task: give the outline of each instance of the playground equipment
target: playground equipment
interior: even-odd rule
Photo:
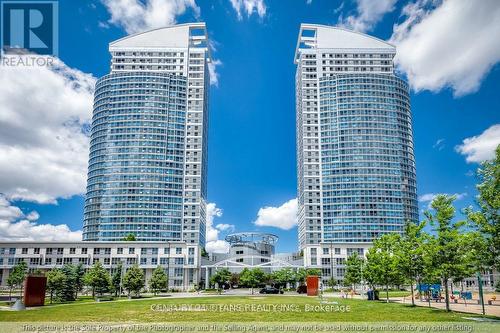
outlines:
[[[442,298],[441,293],[441,285],[439,284],[419,284],[418,286],[417,284],[417,289],[420,294],[425,294],[426,296],[426,300],[430,302],[432,300],[433,300],[437,302],[441,302]]]

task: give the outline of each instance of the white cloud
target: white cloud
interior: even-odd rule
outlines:
[[[459,153],[466,156],[466,162],[480,162],[488,160],[493,159],[495,155],[495,150],[500,143],[500,124],[495,124],[487,129],[479,135],[464,139],[462,144],[457,146],[456,149]]]
[[[0,241],[82,241],[82,231],[71,231],[67,225],[36,224],[39,215],[35,210],[26,215],[22,212],[20,208],[11,204],[3,195],[0,195]]]
[[[431,204],[432,202],[436,197],[437,196],[441,194],[450,195],[454,195],[456,198],[456,200],[460,200],[466,197],[467,195],[468,194],[464,192],[462,193],[456,193],[452,194],[442,193],[430,193],[424,194],[418,197],[418,201],[422,203],[428,203],[427,208],[429,209],[431,208]]]
[[[242,12],[246,12],[248,18],[255,12],[261,18],[265,17],[266,11],[266,6],[263,0],[230,0],[232,6],[236,12],[239,20],[242,20],[243,16],[242,17]]]
[[[205,250],[209,253],[228,253],[230,247],[229,243],[223,240],[217,240],[215,241],[207,242],[205,246]]]
[[[254,224],[258,226],[265,226],[276,227],[281,229],[288,230],[292,228],[297,225],[297,199],[292,199],[277,207],[268,207],[260,208],[258,212],[258,217]]]
[[[223,213],[223,210],[217,207],[215,203],[208,203],[206,208],[207,212],[206,227],[206,241],[205,248],[208,253],[226,253],[229,249],[229,244],[223,240],[219,240],[219,231],[226,231],[232,227],[234,231],[234,225],[224,224],[217,224],[217,226],[214,226],[214,219],[217,217],[221,217]]]
[[[213,60],[209,63],[208,64],[209,73],[210,77],[210,84],[215,86],[218,87],[219,79],[219,75],[217,72],[217,67],[223,64],[222,63],[221,61],[216,59],[211,59]]]
[[[477,91],[483,78],[500,59],[500,44],[497,39],[500,34],[500,0],[490,0],[473,1],[465,0],[446,0],[442,1],[424,0],[420,0],[405,6],[402,12],[405,19],[402,23],[395,25],[390,42],[397,46],[397,53],[395,59],[398,68],[406,73],[411,85],[416,91],[425,90],[436,92],[448,87],[452,88],[455,96],[459,96]]]
[[[109,22],[115,25],[123,27],[126,32],[130,34],[161,27],[169,26],[175,24],[177,16],[184,14],[189,9],[193,10],[196,17],[200,15],[200,9],[196,4],[195,0],[104,0],[100,0],[107,8],[111,15]]]
[[[445,143],[444,145],[445,139],[441,138],[443,139],[438,139],[432,147],[432,148],[436,149],[440,151],[445,148]]]
[[[0,65],[0,104],[2,108],[0,115],[0,186],[0,193],[4,193],[9,199],[17,199],[42,203],[55,203],[58,197],[66,198],[76,194],[81,194],[85,191],[89,141],[85,128],[88,128],[91,119],[93,94],[95,78],[78,70],[70,68],[57,58],[52,58],[53,66],[30,67],[24,66],[10,67]]]
[[[218,230],[222,232],[233,232],[235,230],[235,226],[231,224],[218,224],[214,227]]]
[[[351,15],[344,19],[340,18],[339,25],[356,31],[366,32],[372,30],[378,22],[382,19],[385,14],[394,11],[396,0],[356,0],[357,14],[355,15]]]

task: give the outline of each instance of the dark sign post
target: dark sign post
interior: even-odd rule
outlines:
[[[26,307],[39,306],[43,306],[45,302],[46,286],[47,278],[44,276],[28,276],[24,283],[24,304]]]

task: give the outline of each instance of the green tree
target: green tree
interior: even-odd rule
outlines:
[[[74,290],[75,292],[74,299],[78,299],[78,293],[82,291],[83,290],[84,282],[83,278],[84,278],[85,273],[85,269],[82,263],[78,263],[80,264],[75,265],[73,269],[74,281]]]
[[[139,268],[140,267],[136,264],[127,270],[127,271],[123,279],[123,287],[127,290],[129,295],[133,292],[136,296],[140,296],[140,292],[144,287],[145,284],[144,279],[144,275],[143,270]]]
[[[479,181],[477,188],[479,194],[477,198],[477,203],[480,210],[474,211],[471,207],[466,210],[468,219],[477,230],[482,234],[485,239],[487,248],[485,260],[485,266],[493,267],[497,270],[500,270],[500,144],[496,149],[494,158],[489,161],[483,162],[477,173]]]
[[[122,281],[123,268],[122,263],[119,263],[112,276],[111,281],[112,289],[116,297],[120,291],[120,289]]]
[[[50,302],[52,305],[54,296],[54,294],[59,301],[66,283],[66,277],[62,270],[55,267],[46,273],[47,280],[47,284],[46,286],[50,296]]]
[[[241,272],[240,277],[240,282],[245,285],[250,287],[251,288],[251,292],[253,295],[254,291],[254,288],[260,286],[263,282],[265,278],[265,273],[262,269],[258,268],[255,268],[251,269],[245,269]]]
[[[396,253],[397,267],[398,269],[410,285],[412,302],[412,305],[415,306],[414,293],[414,284],[418,283],[421,278],[422,278],[424,269],[424,253],[426,244],[426,240],[428,240],[428,235],[423,230],[426,223],[422,222],[417,224],[409,221],[405,225],[404,232],[400,240],[396,249]]]
[[[110,292],[111,286],[111,279],[109,274],[98,260],[84,276],[84,284],[92,288],[92,296],[95,297],[95,295],[102,295],[106,293]]]
[[[210,279],[210,283],[217,286],[219,293],[221,292],[224,284],[229,283],[229,282],[231,278],[231,273],[228,269],[224,268],[222,268],[224,269],[216,270],[215,274],[212,275]],[[241,280],[241,273],[240,275],[240,282]]]
[[[167,289],[168,280],[165,272],[159,265],[153,272],[149,284],[150,289],[152,290],[155,296],[156,296],[157,292],[163,290]]]
[[[363,278],[362,273],[364,262],[363,258],[360,257],[357,252],[353,252],[347,259],[346,264],[346,269],[344,277],[344,284],[353,286],[354,293],[356,290],[356,285],[361,283]]]
[[[401,281],[397,267],[396,253],[395,254],[400,238],[398,234],[387,234],[374,241],[374,246],[367,252],[367,261],[365,267],[364,274],[367,280],[372,286],[376,285],[382,285],[385,287],[386,295],[386,301],[389,302],[389,298],[388,291],[389,285],[394,285]]]
[[[291,268],[283,268],[272,273],[273,277],[273,279],[277,285],[281,287],[286,287],[287,283],[293,284],[295,281],[295,274]]]
[[[21,260],[13,267],[7,279],[7,284],[9,287],[9,297],[10,299],[12,293],[12,289],[16,287],[20,287],[20,297],[22,300],[23,290],[23,283],[26,277],[28,270],[27,263],[23,260]]]
[[[60,294],[61,301],[73,301],[75,300],[76,286],[76,278],[77,280],[75,266],[71,264],[67,264],[62,267],[62,272],[65,276],[65,282]]]
[[[231,275],[230,282],[229,280],[231,287],[233,287],[239,285],[240,281],[240,275],[237,273],[232,273]]]
[[[136,241],[136,237],[135,234],[131,233],[130,233],[126,236],[125,236],[123,240],[126,241]]]
[[[459,275],[465,263],[462,261],[464,257],[463,253],[465,249],[462,247],[461,236],[461,229],[464,224],[464,221],[454,222],[455,210],[453,206],[454,196],[443,195],[439,195],[432,201],[431,206],[435,213],[426,210],[425,214],[427,221],[433,226],[433,230],[435,234],[434,241],[432,246],[434,249],[431,254],[431,263],[440,279],[444,283],[446,310],[450,312],[449,297],[449,280],[455,276]]]
[[[299,268],[296,273],[295,276],[295,281],[297,281],[301,284],[304,284],[306,280],[307,276],[321,276],[321,270],[316,268],[310,268],[306,269],[302,268]]]

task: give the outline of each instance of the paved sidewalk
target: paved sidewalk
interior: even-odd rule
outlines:
[[[464,304],[462,299],[459,303],[450,302],[450,310],[454,311],[477,314],[482,314],[482,306],[477,304],[477,300],[471,300],[470,303]],[[485,304],[485,311],[486,315],[490,315],[500,317],[500,305],[491,305]],[[391,301],[407,304],[411,304],[411,297],[400,297],[398,298],[390,298],[390,302]],[[431,301],[430,306],[434,308],[443,309],[447,308],[444,301],[440,302]],[[420,301],[419,299],[415,299],[416,306],[429,307],[429,303],[425,301]]]

